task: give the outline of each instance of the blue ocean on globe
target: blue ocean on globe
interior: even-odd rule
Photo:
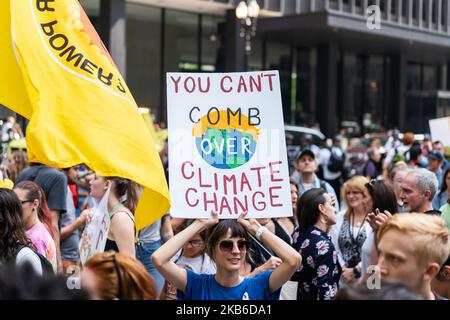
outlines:
[[[196,146],[200,155],[207,163],[216,168],[223,169],[231,169],[236,168],[248,162],[252,157],[256,149],[256,142],[252,135],[248,133],[233,129],[222,129],[208,128],[202,136],[196,138]]]

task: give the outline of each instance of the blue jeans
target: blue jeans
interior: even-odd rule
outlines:
[[[136,257],[145,267],[154,280],[157,292],[157,296],[159,297],[163,287],[165,280],[152,263],[151,258],[152,254],[159,248],[161,247],[161,241],[146,243],[141,243],[141,247],[142,255],[137,245],[136,248]]]

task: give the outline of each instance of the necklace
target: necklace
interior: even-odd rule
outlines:
[[[353,244],[357,244],[357,241],[364,226],[364,223],[367,216],[367,212],[364,217],[364,218],[359,227],[356,235],[356,239],[354,236],[353,227],[355,218],[355,214],[352,210],[352,212],[350,216],[349,231],[351,236],[351,240]]]

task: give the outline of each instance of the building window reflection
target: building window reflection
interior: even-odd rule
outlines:
[[[199,41],[198,36],[199,15],[192,13],[173,10],[166,10],[165,23],[165,28],[164,41],[165,45],[164,50],[165,70],[166,72],[189,71],[199,71],[198,56]]]
[[[217,55],[221,42],[221,40],[218,28],[219,24],[223,22],[224,18],[220,16],[203,15],[201,20],[202,24],[201,29],[202,29],[201,46],[201,61],[200,63],[202,72],[212,72],[216,71],[217,59]]]
[[[153,112],[157,114],[160,109],[160,103],[161,95],[160,91],[161,85],[160,67],[161,59],[160,41],[161,37],[161,9],[148,6],[126,3],[126,16],[127,24],[126,28],[127,60],[127,83],[136,101],[139,106],[151,108]]]

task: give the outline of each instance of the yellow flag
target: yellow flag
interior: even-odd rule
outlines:
[[[18,62],[17,56],[11,44],[11,20],[9,0],[3,1],[0,7],[0,103],[6,106],[10,106],[14,105],[14,111],[17,112],[27,118],[31,117],[32,109],[28,97],[25,93],[26,89],[25,85]]]
[[[161,129],[157,131],[156,132],[155,128],[150,111],[148,108],[140,108],[140,112],[150,132],[152,138],[155,143],[158,152],[159,152],[163,149],[167,139],[167,129]]]
[[[51,1],[47,0],[12,0],[3,2],[0,12],[0,43],[1,57],[0,103],[30,119],[27,131],[27,144],[30,161],[43,163],[51,166],[64,167],[84,163],[102,176],[118,176],[130,179],[144,186],[144,190],[135,213],[136,226],[138,230],[157,220],[169,209],[170,203],[168,189],[161,162],[150,134],[139,112],[136,104],[126,84],[79,3],[74,0]]]

